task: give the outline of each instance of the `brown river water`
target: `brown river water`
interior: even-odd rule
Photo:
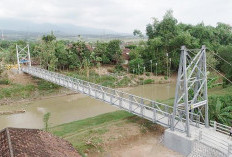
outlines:
[[[112,112],[118,110],[117,108],[112,106],[108,104],[81,94],[76,94],[74,95],[59,96],[47,99],[37,100],[31,102],[18,105],[0,106],[0,111],[18,110],[25,109],[26,111],[25,113],[9,115],[4,115],[0,116],[0,129],[7,127],[35,128],[43,128],[43,115],[48,112],[52,113],[49,122],[50,126],[53,126],[77,120],[85,119],[86,118],[91,117],[109,112]],[[157,101],[175,97],[174,96],[175,90],[175,84],[150,84],[148,85],[143,85],[131,88],[119,89],[130,93]]]

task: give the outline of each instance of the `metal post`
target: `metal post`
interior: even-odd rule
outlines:
[[[200,129],[199,134],[199,141],[202,140],[202,131]]]
[[[217,123],[218,122],[214,121],[214,128],[215,132],[217,128]]]
[[[30,53],[29,44],[27,44],[28,48],[27,54],[28,54],[29,67],[31,67],[31,60]]]
[[[189,112],[188,97],[188,85],[187,78],[188,80],[187,76],[187,72],[186,65],[187,58],[186,58],[187,56],[186,49],[184,49],[183,62],[184,79],[184,95],[185,93],[184,100],[185,108],[186,124],[186,133],[188,137],[190,137],[189,118]]]
[[[157,62],[156,64],[156,77],[157,75]]]
[[[18,68],[19,72],[21,70],[19,58],[19,52],[17,44],[16,45],[16,50],[17,58]]]
[[[205,45],[202,46],[203,52],[203,61],[204,67],[203,66],[204,70],[205,77],[204,75],[205,79],[204,77],[205,81],[204,86],[204,91],[203,95],[204,94],[203,96],[206,101],[205,108],[205,127],[209,128],[207,127],[209,127],[208,112],[208,102],[207,87],[207,76],[206,61],[206,49]]]
[[[141,104],[140,108],[141,107],[140,113],[143,117],[143,113],[144,109],[143,110],[144,105],[143,104],[144,104],[144,100],[142,98],[141,101],[142,106]]]
[[[156,114],[157,112],[155,108],[153,111],[153,123],[157,122],[156,121]]]
[[[171,130],[174,131],[175,119],[177,110],[178,100],[178,94],[179,96],[178,90],[180,85],[180,81],[181,77],[183,64],[182,65],[183,61],[183,54],[184,54],[183,52],[185,48],[185,46],[182,46],[181,49],[181,53],[179,65],[178,74],[176,86],[175,92],[175,96],[174,105],[173,112],[172,123]]]
[[[152,60],[150,60],[151,66],[151,75],[152,73]]]

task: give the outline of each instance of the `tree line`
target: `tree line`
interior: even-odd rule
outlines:
[[[190,49],[201,48],[202,45],[206,45],[207,49],[207,62],[219,71],[223,72],[228,79],[232,80],[232,68],[228,68],[228,64],[224,60],[219,60],[212,54],[215,53],[226,60],[228,62],[232,64],[232,28],[230,25],[218,22],[216,27],[210,26],[206,26],[203,22],[195,25],[180,23],[178,21],[173,15],[172,11],[168,10],[160,21],[153,17],[153,22],[146,25],[146,34],[147,40],[142,40],[138,43],[127,46],[130,50],[130,59],[128,67],[130,72],[140,74],[144,72],[144,70],[148,72],[156,72],[159,74],[167,74],[169,72],[177,72],[179,63],[180,52],[180,48],[183,44]],[[114,40],[107,42],[86,43],[85,41],[77,40],[79,41],[57,40],[53,33],[43,36],[41,40],[34,42],[30,42],[31,56],[43,67],[50,70],[59,69],[71,69],[71,70],[94,66],[102,64],[112,64],[121,67],[123,62],[122,55],[122,51],[120,47],[122,41],[118,40]],[[0,41],[0,47],[7,49],[7,53],[1,54],[0,52],[0,59],[4,58],[6,63],[16,63],[15,44],[26,45],[26,41],[17,41],[13,42],[9,41]],[[133,34],[145,39],[144,35],[139,30],[135,30]]]

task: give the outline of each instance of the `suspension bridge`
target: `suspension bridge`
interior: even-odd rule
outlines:
[[[168,147],[182,153],[182,154],[187,155],[191,153],[192,151],[197,149],[196,140],[202,144],[217,151],[222,156],[232,156],[232,143],[228,138],[227,134],[230,128],[227,126],[223,126],[216,123],[209,122],[208,117],[207,79],[206,70],[206,47],[204,46],[200,49],[190,50],[183,46],[182,47],[176,88],[174,105],[172,106],[134,95],[115,89],[106,87],[86,81],[67,76],[40,68],[31,66],[31,60],[30,56],[29,45],[23,48],[17,45],[16,45],[18,69],[23,72],[54,83],[67,88],[73,91],[84,94],[129,112],[163,126],[167,129],[164,136],[164,144]],[[193,95],[189,96],[192,89]],[[23,64],[27,64],[27,66],[20,66]]]

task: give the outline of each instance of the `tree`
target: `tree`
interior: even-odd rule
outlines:
[[[134,37],[135,36],[139,36],[137,37],[143,38],[144,37],[141,31],[137,29],[136,28],[133,32]]]
[[[43,119],[45,130],[46,131],[48,131],[49,125],[48,121],[49,121],[51,114],[49,111],[48,113],[44,114]]]
[[[110,61],[112,63],[117,64],[121,62],[122,60],[122,54],[120,46],[120,40],[111,40],[108,44],[106,49],[107,53],[107,57]]]
[[[53,35],[53,31],[52,30],[51,34],[45,35],[43,35],[42,40],[46,42],[51,42],[55,40],[56,40],[56,38],[54,34]]]
[[[143,69],[144,63],[142,59],[140,58],[136,58],[134,59],[129,61],[130,72],[133,73],[133,72],[137,74],[142,74],[143,73]]]
[[[209,118],[212,120],[214,120],[218,122],[222,123],[226,125],[231,125],[232,119],[232,106],[230,105],[228,105],[222,102],[219,98],[214,98],[213,103],[209,103]],[[229,103],[231,102],[231,99],[230,98],[230,102],[226,102]],[[222,99],[226,99],[225,97]],[[213,99],[212,97],[211,99]],[[216,101],[214,100],[216,99]]]

